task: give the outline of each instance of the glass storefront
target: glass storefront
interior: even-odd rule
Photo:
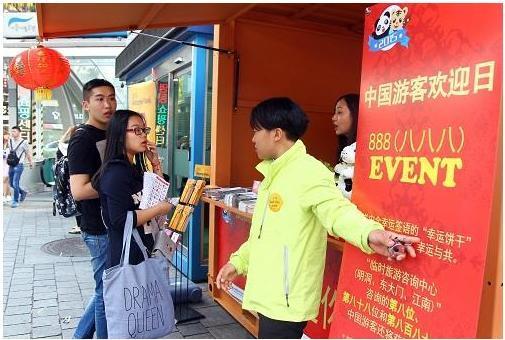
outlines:
[[[176,196],[180,196],[188,178],[191,146],[190,133],[191,116],[190,118],[192,89],[191,86],[191,69],[189,67],[174,74],[172,81],[173,97],[173,148],[172,177],[171,185],[172,195]],[[184,233],[182,246],[187,247],[188,241],[188,233]]]

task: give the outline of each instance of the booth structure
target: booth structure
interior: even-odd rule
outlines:
[[[251,135],[247,136],[243,133],[249,129],[249,115],[252,107],[265,98],[276,96],[287,96],[299,103],[309,116],[310,124],[304,139],[309,153],[334,165],[336,144],[330,121],[337,96],[350,92],[360,92],[361,65],[364,34],[363,25],[366,13],[366,5],[322,5],[318,8],[307,6],[305,11],[313,10],[310,14],[278,12],[274,14],[258,10],[264,6],[260,5],[229,23],[216,26],[214,38],[216,47],[237,51],[240,56],[240,74],[238,90],[233,88],[233,59],[223,54],[215,59],[213,130],[212,181],[219,186],[251,186],[253,180],[261,180],[261,176],[254,168],[258,161],[251,145]],[[242,310],[234,297],[216,288],[215,281],[218,271],[228,260],[230,253],[246,240],[249,223],[244,216],[233,214],[233,210],[211,202],[211,231],[209,271],[209,288],[214,298],[254,334],[257,334],[257,318],[249,312]],[[502,315],[502,247],[501,201],[502,163],[500,157],[494,165],[497,175],[494,190],[492,219],[488,244],[488,253],[481,291],[468,292],[468,294],[482,294],[477,333],[477,337],[500,337],[502,333],[501,323]],[[318,319],[309,323],[304,333],[310,337],[328,337],[339,277],[350,273],[339,272],[342,248],[338,241],[328,238],[327,259]],[[233,218],[223,219],[223,211],[231,211]],[[237,108],[232,107],[235,90],[238,94]],[[302,19],[318,18],[317,23]],[[435,337],[443,337],[444,332],[440,330]],[[246,283],[238,281],[239,286]]]
[[[366,4],[296,4],[59,4],[37,4],[40,36],[47,38],[81,32],[116,30],[123,28],[136,29],[214,24],[213,46],[224,52],[214,52],[213,61],[210,165],[211,169],[211,184],[223,187],[243,186],[250,187],[253,181],[262,179],[254,168],[258,161],[251,143],[252,134],[249,124],[249,112],[259,102],[269,97],[289,96],[304,109],[311,121],[304,139],[309,154],[335,165],[337,144],[331,123],[335,102],[341,94],[361,91],[363,45],[370,32],[364,30],[365,17],[370,11]],[[501,128],[496,151],[499,157],[485,170],[496,174],[489,217],[491,217],[481,289],[466,292],[480,297],[480,308],[477,315],[478,325],[475,333],[467,336],[502,338],[502,183]],[[209,254],[208,271],[209,293],[252,334],[257,335],[257,319],[253,312],[241,310],[240,299],[230,293],[216,289],[215,280],[220,267],[225,264],[229,256],[247,237],[251,216],[218,203],[207,200],[209,208]],[[328,337],[332,328],[333,309],[342,296],[335,296],[339,279],[353,273],[339,272],[341,259],[346,256],[346,246],[340,241],[329,238],[325,275],[321,297],[320,314],[316,320],[311,321],[305,331],[308,337]],[[81,13],[79,20],[58,20],[72,11]],[[237,287],[244,287],[245,280],[236,281]],[[437,337],[444,337],[443,329],[438,329]],[[412,26],[418,17],[411,13]],[[467,5],[453,4],[454,8]],[[501,11],[502,5],[494,4]],[[361,92],[362,104],[365,93]]]

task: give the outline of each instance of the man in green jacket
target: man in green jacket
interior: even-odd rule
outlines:
[[[301,138],[308,126],[308,118],[298,105],[288,98],[271,98],[260,103],[252,110],[250,124],[254,131],[253,142],[257,155],[263,161],[255,168],[265,176],[258,190],[258,197],[248,240],[231,256],[229,262],[221,268],[216,279],[217,287],[229,289],[232,281],[239,275],[247,276],[242,308],[258,312],[259,318],[259,338],[301,338],[306,321],[317,318],[326,256],[327,232],[342,239],[369,254],[376,253],[386,256],[391,260],[402,261],[408,255],[416,257],[412,243],[420,242],[418,238],[385,231],[379,223],[368,219],[348,200],[343,196],[334,183],[333,174],[319,161],[308,154]]]

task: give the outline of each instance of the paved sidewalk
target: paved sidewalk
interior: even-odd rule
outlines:
[[[3,206],[4,233],[3,238],[3,309],[4,313],[3,330],[3,338],[71,338],[81,316],[94,288],[89,257],[68,257],[51,255],[41,251],[41,246],[52,241],[72,237],[81,237],[67,233],[75,223],[75,219],[52,216],[52,200],[49,192],[30,195],[19,207],[14,209],[7,205]],[[206,283],[202,283],[203,297],[200,303],[190,305],[204,315],[204,319],[179,325],[174,333],[170,334],[169,338],[254,338],[208,295]]]

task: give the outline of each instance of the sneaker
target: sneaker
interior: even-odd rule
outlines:
[[[4,204],[8,204],[12,202],[12,197],[10,196],[5,196],[4,199]]]
[[[11,207],[12,208],[17,208],[19,205],[19,203],[17,202],[12,202]]]
[[[23,202],[25,199],[27,195],[27,192],[26,191],[22,191],[20,194],[20,202]]]
[[[67,233],[74,234],[80,234],[81,232],[80,227],[76,226],[75,226]]]

